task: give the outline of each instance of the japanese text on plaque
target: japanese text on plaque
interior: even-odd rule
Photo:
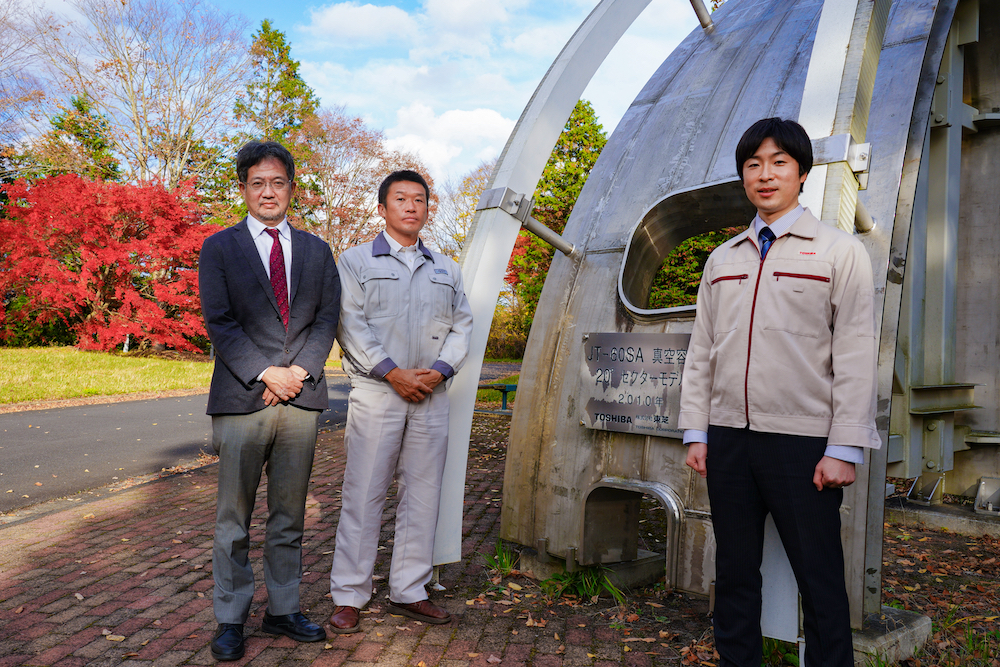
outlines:
[[[682,376],[690,334],[591,333],[584,336],[583,381],[586,401],[582,422],[587,428],[669,437],[681,437],[681,432],[677,427]]]

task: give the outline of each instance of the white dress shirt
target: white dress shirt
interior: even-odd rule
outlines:
[[[253,239],[266,273],[270,279],[270,257],[274,239],[266,231],[269,227],[248,214],[246,219],[248,228]],[[275,228],[278,232],[278,239],[282,248],[285,267],[286,287],[287,293],[291,295],[290,284],[291,262],[291,246],[290,229],[286,216]],[[259,383],[268,369],[266,369],[256,379]]]
[[[270,258],[273,242],[272,236],[266,232],[269,227],[247,214],[247,226],[254,241],[268,278],[270,278]],[[290,295],[291,254],[292,256],[290,230],[286,217],[276,226],[283,253],[288,294]]]

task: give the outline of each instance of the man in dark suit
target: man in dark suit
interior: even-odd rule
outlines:
[[[207,407],[213,423],[213,445],[219,456],[217,516],[213,553],[214,611],[219,626],[210,648],[216,660],[238,660],[244,653],[243,625],[248,617],[255,587],[253,571],[248,559],[250,520],[263,467],[268,475],[268,516],[264,546],[264,574],[269,603],[261,626],[266,633],[286,635],[299,641],[323,641],[326,631],[301,614],[299,598],[304,509],[317,435],[318,416],[329,405],[324,369],[337,329],[340,301],[340,281],[329,246],[319,238],[289,226],[285,215],[295,190],[294,161],[288,151],[276,142],[249,142],[237,154],[239,188],[249,210],[246,219],[207,238],[200,254],[199,281],[203,314],[217,356]]]

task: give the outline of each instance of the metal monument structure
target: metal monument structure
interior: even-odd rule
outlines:
[[[734,147],[747,125],[768,115],[797,119],[813,137],[816,162],[801,200],[826,223],[859,234],[873,262],[880,332],[878,426],[883,440],[844,495],[843,534],[853,627],[880,610],[882,529],[885,473],[917,479],[912,497],[933,503],[943,491],[968,493],[982,476],[1000,471],[1000,341],[996,334],[1000,313],[1000,162],[1000,0],[798,0],[730,0],[710,16],[700,0],[691,0],[703,27],[687,37],[659,68],[622,118],[590,176],[561,238],[548,233],[557,249],[537,311],[521,373],[507,457],[501,536],[564,562],[566,567],[642,559],[638,543],[639,499],[655,497],[667,514],[666,554],[659,554],[669,586],[707,595],[714,575],[714,546],[706,485],[683,464],[686,452],[675,424],[687,340],[692,328],[695,307],[650,309],[647,301],[654,276],[668,252],[689,236],[748,222],[753,214],[734,169]],[[436,563],[460,559],[461,493],[476,384],[496,299],[519,227],[532,227],[530,198],[560,131],[595,70],[649,0],[602,0],[563,50],[537,89],[504,149],[464,251],[463,270],[476,321],[470,362],[449,390],[453,404],[446,490],[437,536]],[[796,640],[795,589],[779,546],[765,551],[765,599],[792,601],[785,617],[764,620],[767,635]]]

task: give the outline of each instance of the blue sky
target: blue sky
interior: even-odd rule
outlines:
[[[286,34],[306,81],[317,93],[323,106],[344,106],[348,113],[363,117],[371,126],[384,130],[392,146],[418,153],[437,182],[459,179],[481,161],[498,155],[530,95],[566,41],[596,5],[598,0],[354,0],[342,1],[290,0],[266,2],[259,0],[212,0],[221,8],[246,15],[252,33],[265,17]],[[698,24],[688,0],[653,0],[612,53],[583,96],[592,101],[606,130],[612,130],[639,90],[674,47]]]
[[[286,34],[305,81],[314,89],[325,107],[343,106],[348,114],[361,116],[373,127],[384,131],[391,147],[417,153],[438,183],[456,181],[482,161],[497,156],[534,89],[564,44],[596,5],[598,0],[270,0],[207,0],[225,11],[245,15],[248,35],[257,30],[265,18]],[[676,45],[698,25],[689,0],[653,0],[608,58],[586,92],[609,134],[646,81]],[[54,10],[62,0],[40,0]]]

